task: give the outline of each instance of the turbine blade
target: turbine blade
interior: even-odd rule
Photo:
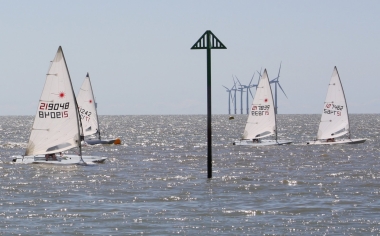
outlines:
[[[252,98],[254,98],[254,97],[250,89],[249,90],[249,91],[251,95]]]
[[[273,83],[278,82],[280,75],[281,67],[281,63],[282,63],[281,61],[279,69],[278,76],[270,81],[270,83]]]
[[[259,71],[256,72],[259,74],[259,77],[263,76],[261,74],[261,69],[259,73]]]
[[[240,86],[242,86],[237,76],[234,77],[237,79],[237,80]]]
[[[262,71],[262,67],[260,70],[260,72],[256,71],[259,73],[259,76],[257,84],[258,85],[262,76],[261,71]]]
[[[250,82],[248,86],[248,88],[251,84],[254,77],[255,73],[254,73]]]
[[[278,84],[278,85],[286,97],[287,98],[288,98],[286,94],[279,83]]]

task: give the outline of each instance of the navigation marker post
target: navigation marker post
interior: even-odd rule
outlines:
[[[207,168],[208,178],[212,178],[212,140],[211,117],[211,62],[211,49],[227,49],[221,41],[208,29],[190,49],[207,49],[207,133],[208,151]]]

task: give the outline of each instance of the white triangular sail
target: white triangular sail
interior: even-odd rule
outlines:
[[[335,66],[329,85],[327,95],[325,101],[318,132],[317,139],[326,139],[339,137],[345,134],[349,133],[349,124],[348,111],[345,97],[343,89],[339,75],[336,67]]]
[[[257,87],[256,93],[253,100],[250,113],[247,122],[242,139],[256,139],[264,137],[275,134],[276,130],[276,121],[272,93],[266,69],[265,69]]]
[[[92,135],[97,133],[99,134],[98,118],[96,109],[96,105],[91,84],[90,78],[88,72],[87,75],[81,87],[77,98],[79,110],[79,113],[81,117],[82,124],[84,135],[87,136]]]
[[[63,52],[61,47],[59,47],[55,57],[50,66],[40,100],[39,101],[38,107],[25,155],[32,155],[53,153],[65,151],[71,148],[80,146],[80,131],[78,117],[78,112],[75,96],[73,90],[69,73],[67,67]]]

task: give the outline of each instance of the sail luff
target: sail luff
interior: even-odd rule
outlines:
[[[347,126],[347,130],[349,140],[351,138],[350,125],[349,115],[348,111],[348,107],[346,99],[344,90],[339,74],[336,66],[335,65],[334,69],[336,72],[338,76],[339,80],[343,95],[346,109],[346,114],[348,123]]]
[[[82,156],[81,141],[83,133],[83,131],[79,115],[79,111],[77,101],[73,87],[69,71],[67,65],[62,48],[61,47],[61,46],[59,47],[62,53],[63,59],[65,63],[67,73],[68,73],[69,80],[72,94],[74,99],[75,110],[76,116],[77,125],[78,135],[79,136],[77,142],[79,150],[79,155],[83,162]]]
[[[95,111],[96,117],[95,115],[96,120],[97,128],[98,139],[100,140],[101,139],[100,128],[99,120],[97,110],[95,97],[93,92],[92,85],[89,75],[89,73],[87,73],[87,76],[89,80],[89,84],[90,86],[91,92],[94,102]]]

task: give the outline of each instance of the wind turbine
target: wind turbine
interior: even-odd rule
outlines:
[[[249,84],[250,85],[244,85],[240,84],[240,81],[238,80],[239,83],[242,88],[242,89],[246,89],[246,94],[247,92],[246,99],[246,109],[248,115],[249,113],[249,94],[250,92],[252,99],[253,97],[253,95],[250,89],[254,87],[257,87],[257,84],[255,84],[251,85],[252,81],[254,77],[254,73],[252,77],[252,78]]]
[[[235,89],[233,88],[237,85],[235,83],[234,86],[230,89],[229,90],[226,86],[222,85],[225,89],[226,87],[226,93],[227,91],[229,95],[228,96],[228,114],[231,114],[231,111],[230,106],[231,100],[235,99],[233,98],[231,92]]]
[[[262,69],[261,67],[260,72],[258,71],[256,72],[260,75],[259,76],[256,88],[256,90],[262,76],[261,73]]]
[[[244,85],[242,85],[237,77],[235,75],[235,77],[237,80],[239,84],[240,88],[236,90],[239,90],[241,94],[241,114],[243,114],[243,97],[244,87],[245,89]]]
[[[254,77],[254,73],[252,77],[252,78],[248,86],[245,87],[247,90],[246,104],[247,114],[249,114],[249,109],[248,94],[248,90],[249,92],[250,93],[252,98],[253,98],[253,95],[250,89],[251,88],[256,87],[257,89],[258,84],[255,84],[251,85],[252,81]]]
[[[275,100],[274,98],[275,102],[275,114],[279,114],[277,112],[278,108],[277,103],[277,86],[279,86],[279,87],[282,91],[286,97],[287,99],[287,96],[283,89],[282,88],[279,82],[280,73],[282,61],[280,64],[278,75],[275,79],[271,80],[270,83],[274,83],[275,85]]]
[[[235,112],[237,112],[236,99],[236,90],[237,92],[236,86],[236,82],[234,78],[233,77],[234,85],[235,89],[233,89],[234,91],[234,99],[233,97],[234,101],[234,114],[238,114]]]

